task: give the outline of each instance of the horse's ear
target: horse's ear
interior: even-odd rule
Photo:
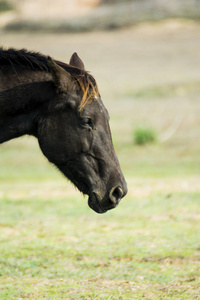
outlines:
[[[76,52],[74,54],[73,52],[72,58],[71,56],[70,63],[68,63],[72,66],[76,67],[82,70],[85,70],[84,64],[83,62],[79,57]]]
[[[71,81],[71,75],[61,67],[57,64],[56,65],[55,61],[50,57],[47,58],[49,68],[52,75],[53,80],[57,90],[59,94],[66,93],[69,87],[69,85]]]

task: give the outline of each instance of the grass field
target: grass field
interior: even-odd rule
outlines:
[[[200,67],[200,25],[181,21],[145,25],[121,31],[80,35],[33,35],[22,34],[16,35],[1,33],[1,43],[5,46],[25,47],[49,54],[59,59],[67,60],[73,51],[77,51],[97,79],[104,102],[109,110],[115,147],[128,183],[129,193],[117,208],[103,215],[95,214],[87,205],[87,201],[42,155],[35,139],[26,137],[3,144],[0,148],[0,299],[103,299],[122,300],[145,299],[200,299],[200,132],[199,128],[200,104]],[[134,128],[141,125],[153,127],[157,132],[159,138],[157,143],[143,147],[134,145],[133,140]]]

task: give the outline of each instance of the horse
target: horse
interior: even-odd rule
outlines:
[[[0,48],[0,144],[27,134],[37,138],[41,150],[48,160],[58,168],[83,194],[88,195],[88,206],[98,213],[103,213],[117,206],[119,202],[127,193],[127,185],[114,149],[109,123],[109,114],[103,103],[94,77],[86,70],[83,62],[75,52],[72,56],[68,64],[42,54],[24,49],[18,50],[12,48],[8,49]]]

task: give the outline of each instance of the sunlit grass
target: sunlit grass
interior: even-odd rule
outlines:
[[[8,193],[7,187],[1,186],[5,196],[1,196],[0,229],[0,253],[0,285],[2,297],[24,297],[32,299],[59,297],[63,299],[81,299],[81,297],[88,299],[101,299],[101,297],[112,297],[109,299],[130,299],[126,297],[152,294],[154,298],[164,295],[180,296],[184,294],[190,297],[198,295],[199,273],[199,226],[200,218],[198,213],[200,193],[179,193],[171,191],[161,192],[150,192],[148,196],[133,196],[132,192],[116,209],[104,215],[97,215],[88,208],[86,201],[78,193],[74,195],[71,188],[67,194],[63,196],[63,185],[59,185],[61,193],[53,194],[56,185],[49,186],[49,193],[42,194],[38,188],[38,182],[30,187],[36,194],[27,196],[27,185],[22,183],[13,191]],[[40,184],[39,188],[47,191],[47,183]],[[20,195],[12,197],[12,193]]]

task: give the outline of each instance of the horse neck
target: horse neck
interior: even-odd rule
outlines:
[[[33,107],[40,106],[41,103],[47,100],[52,92],[52,87],[51,74],[44,72],[24,70],[22,68],[18,70],[14,68],[11,73],[11,70],[2,73],[0,69],[0,117],[6,117],[12,115],[16,115],[22,112],[27,113],[31,111]]]
[[[51,79],[51,74],[44,72],[33,72],[29,71],[21,73],[23,72],[6,74],[6,76],[1,76],[0,72],[0,144],[11,139],[21,136],[25,134],[36,135],[36,129],[35,124],[36,120],[40,114],[44,103],[47,103],[53,96],[54,91],[53,86]]]

